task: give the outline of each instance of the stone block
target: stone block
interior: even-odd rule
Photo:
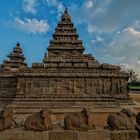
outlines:
[[[49,140],[78,140],[78,132],[70,131],[51,131],[53,132],[49,132]]]
[[[138,135],[136,131],[134,130],[121,130],[119,131],[114,131],[110,133],[110,139],[113,140],[138,140]]]
[[[43,132],[35,132],[34,140],[43,140]],[[46,140],[46,139],[45,138],[45,140]]]
[[[101,131],[95,130],[90,130],[88,131],[80,131],[79,134],[79,140],[94,140],[92,139],[97,140],[110,140],[109,136],[110,137],[109,131],[104,131],[106,130]]]
[[[23,134],[22,138],[20,139],[23,140],[35,140],[35,132],[31,131],[25,131]]]
[[[16,137],[16,140],[20,140],[20,138],[15,135],[1,135],[0,138],[0,140],[15,140]]]
[[[0,140],[21,140],[22,136],[22,134],[18,133],[12,133],[14,134],[10,133],[8,134],[4,133],[6,134],[0,134]]]
[[[46,131],[45,130],[42,134],[43,138],[42,136],[43,140],[49,140],[48,136],[48,132]]]
[[[127,135],[128,139],[133,140],[138,140],[138,135],[137,131],[133,130],[134,131],[129,131],[129,133],[127,133]]]

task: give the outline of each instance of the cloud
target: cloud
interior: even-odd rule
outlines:
[[[34,18],[31,19],[27,18],[26,18],[23,20],[17,17],[18,18],[13,19],[15,20],[10,22],[10,23],[12,26],[13,27],[20,30],[24,31],[30,34],[37,34],[37,33],[41,34],[45,34],[50,28],[50,27],[47,21],[45,20],[40,20],[40,21]]]
[[[87,0],[84,4],[84,6],[88,9],[89,9],[93,7],[93,1],[91,0]]]
[[[96,39],[99,43],[100,42],[104,41],[102,37],[98,35],[97,34]]]
[[[64,4],[63,6],[62,2],[60,2],[57,0],[44,0],[44,3],[48,5],[48,6],[52,6],[52,7],[56,8],[56,9],[58,13],[58,17],[60,17],[60,16],[64,10]]]
[[[44,0],[45,3],[46,1],[48,5],[53,6],[57,6],[58,5],[58,1],[56,0]]]
[[[29,13],[36,14],[37,9],[36,8],[37,0],[23,0],[22,5],[22,9],[27,13]]]
[[[113,32],[119,29],[121,29],[130,25],[135,20],[140,18],[139,8],[140,2],[139,0],[116,0],[118,1],[112,0],[87,0],[82,4],[80,5],[74,10],[72,12],[77,23],[82,23],[80,22],[86,23],[88,27],[88,31],[91,32],[103,33],[104,32]],[[89,7],[91,8],[88,8]]]
[[[64,11],[64,7],[62,3],[59,3],[57,7],[58,12],[61,13]]]
[[[128,69],[133,69],[138,73],[140,74],[140,54],[139,56],[140,48],[140,31],[133,29],[135,28],[129,27],[124,29],[118,33],[118,32],[114,35],[112,40],[107,47],[104,48],[103,53],[107,55],[109,57],[106,59],[110,60],[111,58],[113,62],[117,64],[120,64],[123,68]]]
[[[133,24],[132,23],[131,27],[137,29],[135,30],[140,30],[140,20],[135,20]]]
[[[135,66],[128,64],[123,63],[121,64],[120,65],[122,70],[127,71],[131,69],[133,69],[131,70],[135,69]]]

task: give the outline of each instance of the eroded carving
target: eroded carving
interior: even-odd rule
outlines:
[[[140,111],[136,116],[136,123],[137,123],[135,127],[135,129],[136,129],[138,133],[138,137],[140,138]]]
[[[8,129],[12,127],[13,117],[13,111],[10,109],[4,109],[6,110],[1,110],[0,113],[0,131],[2,131],[6,129]]]
[[[52,123],[50,114],[50,110],[48,109],[44,109],[40,111],[40,112],[33,115],[27,117],[25,121],[24,126],[25,130],[41,131],[50,130],[52,129]]]
[[[94,127],[92,123],[91,125],[90,114],[89,110],[84,108],[81,112],[72,113],[65,116],[64,121],[64,125],[65,129],[72,130],[86,130],[91,129],[95,128]]]
[[[134,124],[132,120],[133,113],[132,112],[130,109],[122,109],[122,111],[115,113],[110,114],[107,119],[107,124],[109,125],[106,127],[112,130],[133,130],[134,128]]]

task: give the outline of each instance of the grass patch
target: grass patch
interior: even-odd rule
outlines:
[[[130,91],[131,90],[135,90],[140,91],[140,86],[129,86]]]

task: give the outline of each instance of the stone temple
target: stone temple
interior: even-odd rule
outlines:
[[[68,112],[72,112],[80,110],[84,107],[91,108],[92,112],[96,114],[95,119],[96,117],[98,125],[103,120],[106,114],[117,111],[122,105],[127,105],[131,104],[131,99],[128,95],[128,90],[127,85],[128,75],[122,71],[119,66],[108,64],[101,64],[90,54],[84,54],[84,47],[81,40],[80,40],[73,23],[71,20],[71,17],[66,9],[63,14],[60,21],[55,29],[55,31],[48,47],[48,50],[45,54],[42,63],[33,63],[32,67],[28,67],[24,57],[22,51],[21,47],[19,43],[15,46],[13,50],[8,56],[9,60],[4,60],[0,67],[0,100],[2,108],[12,108],[17,119],[19,121],[25,117],[23,116],[37,112],[41,109],[45,107],[49,107],[52,111],[54,115],[52,117],[54,121],[61,120]],[[104,116],[100,115],[104,112]]]

